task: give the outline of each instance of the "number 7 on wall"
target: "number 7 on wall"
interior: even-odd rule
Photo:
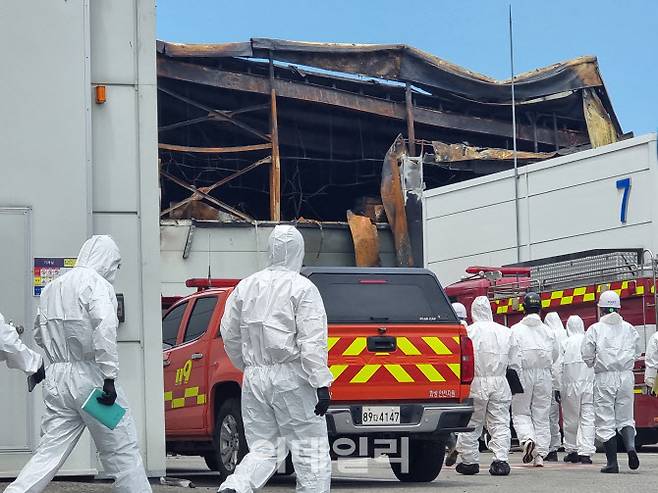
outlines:
[[[631,186],[631,181],[630,177],[616,180],[616,186],[617,190],[623,190],[623,194],[621,203],[620,218],[621,223],[626,223],[627,219],[628,199]]]

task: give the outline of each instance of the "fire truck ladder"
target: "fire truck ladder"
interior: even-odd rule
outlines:
[[[658,267],[658,260],[650,250],[642,249],[598,249],[503,266],[507,268],[518,267],[530,268],[528,277],[522,276],[516,282],[502,283],[493,282],[489,292],[490,299],[497,299],[521,296],[527,292],[533,290],[539,292],[561,290],[595,284],[609,284],[613,282],[635,280],[641,278],[651,277],[655,286]],[[654,288],[654,298],[658,295]]]

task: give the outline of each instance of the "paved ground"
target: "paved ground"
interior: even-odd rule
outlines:
[[[543,469],[536,469],[520,464],[521,453],[512,454],[511,461],[513,467],[511,476],[504,478],[492,478],[487,471],[490,460],[490,454],[482,454],[482,471],[478,476],[465,477],[456,473],[453,468],[445,468],[433,484],[411,484],[403,485],[396,480],[385,460],[354,460],[335,463],[332,490],[343,493],[357,492],[362,493],[396,493],[405,491],[440,488],[442,493],[462,493],[498,491],[531,491],[535,493],[595,492],[599,493],[627,491],[655,491],[655,485],[658,478],[658,448],[651,448],[640,454],[641,466],[640,471],[630,472],[625,466],[625,455],[620,455],[620,464],[624,466],[621,474],[605,476],[598,472],[604,459],[603,454],[597,454],[593,466],[572,465],[561,462],[549,464]],[[217,485],[216,475],[208,471],[200,460],[192,458],[174,457],[168,459],[169,475],[192,480],[199,491],[216,491]],[[109,484],[81,480],[76,482],[66,481],[56,481],[46,489],[47,493],[63,492],[72,493],[109,493],[112,489]],[[294,477],[275,477],[263,491],[275,493],[294,490]],[[173,493],[186,491],[185,488],[163,486],[153,485],[156,493]],[[8,482],[0,480],[0,493],[6,488]]]

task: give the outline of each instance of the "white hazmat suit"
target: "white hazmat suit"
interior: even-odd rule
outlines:
[[[519,375],[524,392],[513,396],[512,403],[512,414],[514,426],[521,443],[532,440],[536,446],[534,456],[543,458],[547,455],[550,443],[549,416],[552,390],[557,384],[557,377],[554,373],[553,366],[559,358],[559,346],[553,330],[543,323],[538,314],[529,314],[511,328],[513,336],[513,342],[518,348],[521,358],[521,371]]]
[[[551,401],[551,405],[549,414],[550,430],[550,439],[549,452],[557,452],[562,443],[562,438],[560,432],[560,406],[555,397],[555,391],[560,391],[560,382],[554,379],[554,386]],[[560,356],[555,363],[553,372],[559,374],[561,363],[560,359],[562,352],[562,346],[567,337],[567,333],[559,316],[556,312],[550,312],[545,316],[544,323],[552,329],[560,347]]]
[[[15,328],[6,323],[3,315],[0,312],[0,362],[5,361],[9,368],[18,369],[28,374],[34,374],[41,367],[42,361],[42,356],[30,349],[22,342]]]
[[[567,339],[563,342],[561,362],[561,396],[563,417],[564,444],[566,453],[576,453],[580,456],[590,456],[596,452],[595,445],[594,410],[593,399],[594,371],[585,364],[581,354],[581,347],[585,334],[583,320],[578,316],[570,316],[567,322]]]
[[[317,402],[316,389],[329,386],[334,379],[327,365],[327,319],[320,293],[312,282],[299,274],[304,256],[304,241],[298,230],[291,226],[276,226],[270,237],[268,267],[241,281],[229,297],[221,324],[221,330],[226,352],[233,364],[244,372],[242,391],[242,415],[246,438],[250,451],[218,490],[232,489],[240,493],[247,493],[262,488],[277,468],[277,447],[281,439],[291,452],[296,473],[298,492],[326,492],[330,491],[331,469],[326,420],[313,412]]]
[[[633,326],[623,320],[620,314],[615,312],[602,316],[599,322],[590,326],[585,335],[581,349],[583,359],[588,367],[593,367],[595,372],[594,397],[596,435],[603,443],[614,437],[617,431],[628,426],[634,428],[634,382],[633,367],[641,352],[639,335]]]
[[[455,303],[452,303],[453,310],[454,310],[461,324],[465,326],[468,326],[467,319],[467,312],[465,306],[461,303],[457,302],[453,302]]]
[[[513,397],[505,374],[508,368],[521,372],[520,360],[518,349],[513,343],[512,333],[508,328],[493,321],[490,302],[486,296],[480,296],[474,300],[471,309],[473,323],[467,329],[469,338],[473,341],[475,360],[475,373],[469,394],[474,403],[474,411],[468,426],[474,428],[473,432],[460,433],[458,437],[457,449],[464,464],[479,464],[478,440],[485,425],[490,435],[489,447],[493,454],[493,460],[507,462],[511,438],[509,409]]]
[[[652,335],[648,342],[645,354],[645,384],[652,389],[655,387],[656,376],[658,371],[658,331]]]
[[[80,408],[94,388],[102,388],[105,379],[117,379],[119,371],[116,335],[118,325],[116,296],[112,284],[121,260],[119,249],[110,236],[94,236],[85,242],[78,256],[76,267],[47,285],[41,296],[35,331],[36,342],[43,348],[50,363],[47,369],[43,392],[46,410],[42,420],[42,436],[36,452],[14,482],[6,488],[5,493],[29,492],[34,493],[43,491],[70,454],[86,428],[90,431],[106,474],[114,478],[114,490],[119,493],[142,493],[151,491],[137,443],[136,429],[123,391],[119,385],[115,385],[118,396],[116,402],[128,411],[114,430],[110,430]]]

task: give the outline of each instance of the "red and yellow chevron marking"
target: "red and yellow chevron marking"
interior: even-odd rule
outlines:
[[[176,409],[198,405],[205,405],[207,401],[206,394],[199,394],[199,387],[191,387],[183,389],[183,397],[174,397],[174,391],[164,391],[164,403],[171,402],[171,409]]]
[[[427,336],[417,336],[413,337],[397,336],[397,349],[395,353],[376,353],[375,356],[387,356],[391,354],[399,354],[408,356],[437,355],[441,356],[458,355],[460,350],[460,345],[459,336],[449,337]],[[357,357],[367,353],[367,337],[328,337],[328,344],[329,356]]]
[[[649,288],[652,294],[656,291],[651,280],[645,279],[641,279],[636,281],[620,281],[608,284],[603,284],[572,288],[541,293],[542,307],[544,309],[555,308],[561,306],[582,303],[595,302],[598,296],[602,291],[609,290],[613,290],[623,298],[633,296],[642,296]],[[523,311],[522,298],[518,297],[496,300],[492,301],[492,310],[497,314],[503,314]]]
[[[367,337],[363,336],[329,337],[328,343],[330,362],[330,369],[334,377],[334,383],[364,384],[369,383],[395,383],[399,384],[426,383],[460,383],[460,366],[459,359],[460,343],[459,336],[444,337],[432,336],[397,336],[397,349],[393,352],[372,353],[367,351]]]
[[[373,383],[410,384],[422,382],[438,383],[442,382],[459,384],[460,380],[460,363],[413,363],[407,364],[370,363],[353,365],[345,364],[333,364],[329,366],[334,378],[334,384],[338,383],[361,384]]]

